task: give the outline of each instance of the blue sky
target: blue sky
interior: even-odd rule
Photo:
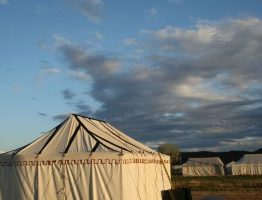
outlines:
[[[261,125],[262,113],[262,73],[261,69],[262,35],[262,1],[258,0],[249,1],[245,0],[172,0],[114,1],[92,0],[24,1],[0,0],[0,107],[1,113],[0,150],[9,150],[25,144],[52,128],[70,113],[77,113],[105,119],[131,136],[152,147],[170,141],[186,151],[204,150],[223,151],[232,150],[255,150],[262,147]]]

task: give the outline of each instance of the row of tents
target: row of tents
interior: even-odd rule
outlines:
[[[12,151],[0,154],[0,200],[52,199],[56,200],[65,199],[120,200],[138,199],[149,200],[160,200],[162,196],[161,193],[171,188],[170,177],[170,157],[159,153],[131,138],[105,121],[74,114],[51,130],[30,143]],[[224,175],[224,166],[222,162],[219,158],[192,158],[179,167],[183,175],[199,176],[218,175]],[[243,173],[256,174],[262,174],[262,154],[251,157],[247,155],[238,162],[231,164],[232,174],[239,174]]]
[[[178,175],[189,176],[212,176],[235,175],[262,175],[262,154],[246,154],[242,157],[236,162],[233,161],[224,166],[224,164],[219,157],[196,158],[189,158],[185,163],[181,165],[177,165],[173,166],[174,173]]]

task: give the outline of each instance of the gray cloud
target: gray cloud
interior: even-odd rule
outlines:
[[[262,85],[262,61],[260,57],[262,50],[262,20],[255,18],[245,18],[247,19],[227,20],[216,23],[201,22],[191,29],[182,29],[169,26],[159,30],[145,32],[151,40],[143,47],[148,56],[138,61],[129,60],[129,65],[135,64],[130,70],[123,70],[121,59],[111,55],[89,52],[87,48],[61,39],[57,44],[57,50],[64,58],[71,70],[81,70],[93,79],[93,83],[90,95],[97,101],[101,103],[101,107],[96,111],[96,116],[107,120],[137,139],[153,146],[162,142],[173,142],[183,149],[220,150],[226,150],[244,148],[253,150],[261,147],[261,142],[257,142],[252,145],[252,141],[260,140],[262,113],[261,95]],[[86,114],[91,114],[89,107],[82,106],[82,110],[76,102],[75,108],[82,111]]]
[[[60,114],[53,116],[53,120],[59,121],[63,121],[64,120],[70,116],[70,114]]]
[[[65,90],[61,91],[62,95],[63,95],[64,99],[68,100],[72,100],[76,95],[74,92],[68,89],[63,89]]]
[[[87,16],[89,20],[96,22],[100,21],[102,19],[103,1],[101,0],[69,0],[80,9],[83,14],[83,15]]]
[[[73,43],[60,36],[55,36],[56,42],[56,46],[58,50],[64,57],[69,64],[69,67],[73,70],[79,71],[80,70],[85,72],[92,77],[94,77],[98,78],[112,74],[118,70],[120,66],[120,63],[118,59],[109,55],[98,53],[91,53],[84,47]]]
[[[37,114],[41,116],[47,116],[47,114],[46,113],[38,112]]]
[[[73,70],[75,71],[70,71],[68,74],[69,76],[77,80],[88,80],[89,78],[88,74],[84,72],[78,71]]]

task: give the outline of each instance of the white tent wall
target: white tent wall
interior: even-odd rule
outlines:
[[[139,160],[147,162],[147,164],[139,164],[137,167],[137,163],[133,163],[127,164],[122,165],[123,183],[123,199],[131,199],[154,200],[161,200],[161,191],[166,190],[171,188],[171,186],[166,173],[165,172],[163,164],[161,164],[158,156],[152,156],[150,160],[147,160],[144,155],[142,158],[137,157],[135,160],[139,163]],[[163,158],[165,161],[165,166],[168,172],[170,172],[170,168],[169,158],[167,159],[165,155]],[[170,178],[170,173],[168,174]]]
[[[18,200],[39,199],[44,200],[50,199],[54,200],[73,199],[108,200],[134,200],[138,199],[149,200],[161,200],[161,190],[170,189],[170,184],[158,155],[129,154],[119,155],[119,153],[113,153],[74,154],[76,153],[63,156],[59,155],[55,156],[51,159],[46,156],[40,156],[34,159],[25,157],[16,159],[9,158],[9,162],[0,162],[0,200]],[[170,172],[169,156],[161,155],[168,172]]]
[[[232,164],[232,174],[235,175],[262,175],[262,154],[245,154],[244,156],[239,159],[236,163]]]
[[[222,176],[225,174],[224,171],[224,166],[222,161],[217,157],[208,157],[206,158],[189,158],[186,163],[185,162],[182,166],[182,175],[185,176]]]
[[[262,175],[262,164],[233,164],[232,167],[232,175]]]
[[[217,176],[224,175],[224,171],[223,166],[213,165],[204,165],[200,166],[186,166],[182,168],[182,172],[183,176]]]

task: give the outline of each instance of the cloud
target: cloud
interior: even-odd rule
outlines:
[[[46,66],[42,68],[38,74],[34,77],[35,81],[38,85],[41,85],[43,83],[46,78],[57,75],[61,73],[61,70],[59,68]],[[49,63],[45,61],[40,61],[45,65],[49,65]]]
[[[262,30],[262,19],[251,17],[242,19],[228,19],[217,22],[209,22],[203,21],[199,22],[192,28],[186,29],[172,26],[168,26],[158,30],[148,30],[143,33],[147,35],[147,40],[138,48],[142,48],[146,56],[138,60],[133,59],[125,60],[122,56],[89,51],[88,47],[63,39],[56,46],[58,51],[63,57],[69,69],[73,71],[81,71],[93,79],[90,94],[101,106],[96,110],[95,116],[107,120],[133,137],[152,146],[165,142],[172,142],[185,150],[198,149],[205,150],[227,150],[243,148],[247,150],[252,150],[260,148],[261,143],[257,142],[253,145],[249,141],[259,139],[261,133],[262,107],[261,103],[262,97],[261,64],[262,66],[261,56],[262,44],[261,40]],[[87,110],[85,114],[91,114],[89,107],[80,108],[77,102],[74,107],[78,110]],[[130,67],[127,71],[122,64],[127,62]]]
[[[88,19],[94,22],[98,22],[102,19],[103,1],[101,0],[70,0],[77,8],[81,10],[82,14],[88,17]]]
[[[182,3],[184,1],[182,0],[168,0],[169,2],[176,3]]]
[[[153,16],[157,16],[158,14],[158,12],[156,8],[151,8],[145,11],[145,12],[147,15],[152,17]]]
[[[62,94],[65,100],[71,100],[77,95],[75,93],[68,89],[64,89],[62,92]]]
[[[102,34],[98,32],[95,32],[95,36],[97,40],[102,41],[104,39]]]
[[[221,143],[226,146],[229,146],[234,148],[243,149],[248,149],[249,147],[255,145],[253,146],[261,147],[262,145],[262,137],[250,137],[249,136],[239,139],[233,139],[226,141],[222,141]]]
[[[93,77],[95,76],[99,77],[104,76],[111,74],[112,74],[118,70],[120,66],[120,60],[115,57],[109,55],[98,53],[94,53],[90,52],[84,47],[80,45],[71,42],[64,38],[60,36],[55,36],[56,44],[56,46],[58,50],[64,57],[69,63],[70,67],[70,69],[75,70],[79,70],[84,71],[88,74]]]
[[[69,114],[60,114],[53,116],[53,120],[58,121],[62,121],[66,119],[71,115]]]
[[[5,5],[9,3],[9,1],[7,0],[0,0],[0,5]]]
[[[69,76],[75,79],[80,80],[88,80],[90,78],[89,75],[82,71],[70,71],[68,74]]]
[[[40,116],[47,116],[47,114],[46,113],[38,112],[37,114]]]
[[[60,73],[60,69],[53,67],[46,67],[42,69],[40,73],[52,75]]]
[[[139,44],[138,43],[138,41],[134,38],[127,38],[123,40],[123,44],[127,46],[131,46]]]

